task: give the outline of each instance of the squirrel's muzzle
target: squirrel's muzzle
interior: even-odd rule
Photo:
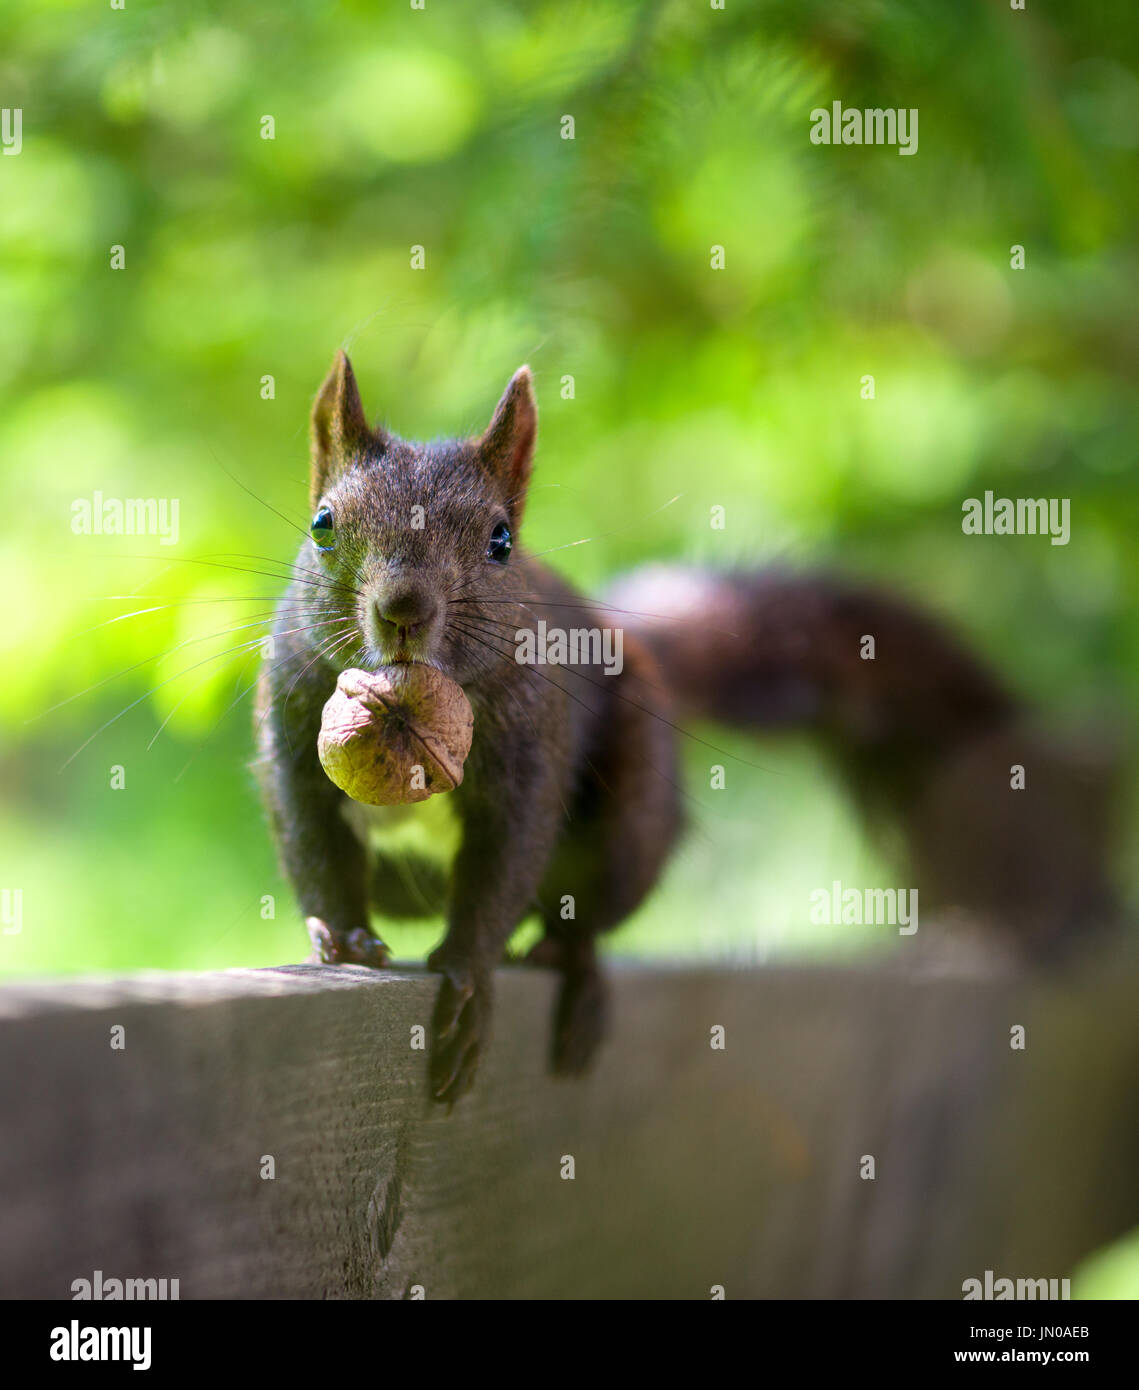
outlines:
[[[369,596],[365,617],[366,635],[385,660],[407,660],[423,654],[435,634],[440,608],[439,598],[424,586],[403,583],[386,587]]]

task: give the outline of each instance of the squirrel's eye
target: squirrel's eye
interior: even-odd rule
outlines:
[[[325,550],[333,548],[335,541],[335,537],[332,514],[330,509],[325,506],[318,510],[311,524],[310,533],[315,544],[319,548]]]
[[[501,563],[505,563],[512,549],[512,537],[508,526],[504,523],[498,523],[492,532],[487,547],[487,559]]]

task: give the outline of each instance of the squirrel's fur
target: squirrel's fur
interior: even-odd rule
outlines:
[[[531,956],[561,972],[551,1063],[561,1073],[584,1069],[605,1031],[607,996],[595,953],[596,936],[626,919],[656,883],[682,829],[675,720],[688,713],[753,727],[804,726],[828,742],[867,808],[896,811],[906,829],[922,899],[962,905],[1012,924],[1023,940],[1050,945],[1067,934],[1080,907],[1107,908],[1097,828],[1077,823],[1075,839],[1027,819],[1002,831],[1027,802],[1008,794],[1009,768],[1030,747],[1017,700],[937,624],[897,600],[820,576],[645,571],[594,605],[516,546],[505,563],[487,557],[494,528],[520,529],[536,434],[536,410],[528,368],[513,377],[485,434],[474,439],[415,444],[368,427],[350,364],[341,352],[317,397],[312,416],[312,509],[331,513],[336,545],[324,551],[305,539],[275,623],[275,651],[262,674],[259,704],[261,778],[282,857],[321,960],[383,965],[387,950],[371,930],[369,910],[403,916],[446,906],[447,933],[428,963],[443,976],[432,1023],[431,1084],[437,1098],[452,1100],[470,1086],[489,1027],[495,967],[518,923],[536,913],[546,934]],[[325,777],[316,752],[321,713],[341,669],[407,659],[430,661],[463,686],[474,711],[474,739],[461,786],[450,794],[462,837],[449,874],[424,863],[409,871],[363,843],[343,815],[347,798]],[[543,621],[549,629],[622,627],[624,668],[612,676],[591,665],[532,666],[515,661],[516,634]],[[1043,883],[1032,879],[1062,839],[1066,858]],[[1068,805],[1063,785],[1049,803],[1054,821]],[[859,656],[864,634],[876,637],[875,660]]]

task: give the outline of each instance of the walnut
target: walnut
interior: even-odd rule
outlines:
[[[437,793],[451,791],[462,782],[464,764],[472,742],[473,713],[462,688],[435,668],[420,663],[402,663],[371,671],[352,668],[340,673],[336,690],[324,707],[318,743],[319,758],[329,778],[353,799],[373,806],[420,802]]]

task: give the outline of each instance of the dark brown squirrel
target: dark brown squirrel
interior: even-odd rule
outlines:
[[[1115,910],[1103,867],[1103,769],[1063,755],[1027,726],[1020,703],[939,624],[894,598],[825,575],[717,574],[671,569],[642,571],[593,604],[517,546],[536,440],[537,414],[529,368],[515,373],[482,436],[417,444],[368,426],[350,362],[339,352],[312,409],[311,538],[305,540],[275,621],[275,650],[259,688],[260,765],[272,824],[319,961],[384,966],[389,952],[370,926],[370,910],[400,918],[446,912],[446,934],[427,962],[442,978],[431,1026],[430,1081],[434,1097],[452,1101],[470,1087],[488,1037],[495,971],[518,924],[535,913],[545,933],[528,958],[561,974],[551,1045],[551,1068],[565,1075],[585,1070],[606,1030],[608,1001],[596,950],[597,936],[629,917],[657,882],[682,830],[676,719],[706,715],[750,728],[807,727],[827,742],[869,813],[892,812],[903,826],[924,908],[955,905],[1002,924],[1030,952],[1045,953]],[[370,848],[349,825],[348,800],[327,778],[316,755],[321,713],[341,670],[406,661],[433,663],[464,688],[474,712],[474,739],[461,785],[448,795],[460,823],[460,843],[449,871]],[[566,664],[537,666],[515,660],[518,635],[552,630],[622,628],[623,664],[618,675],[601,670],[591,652],[570,652]],[[1042,795],[1010,795],[1009,765],[1026,764]],[[867,634],[875,636],[875,659],[862,659]]]

